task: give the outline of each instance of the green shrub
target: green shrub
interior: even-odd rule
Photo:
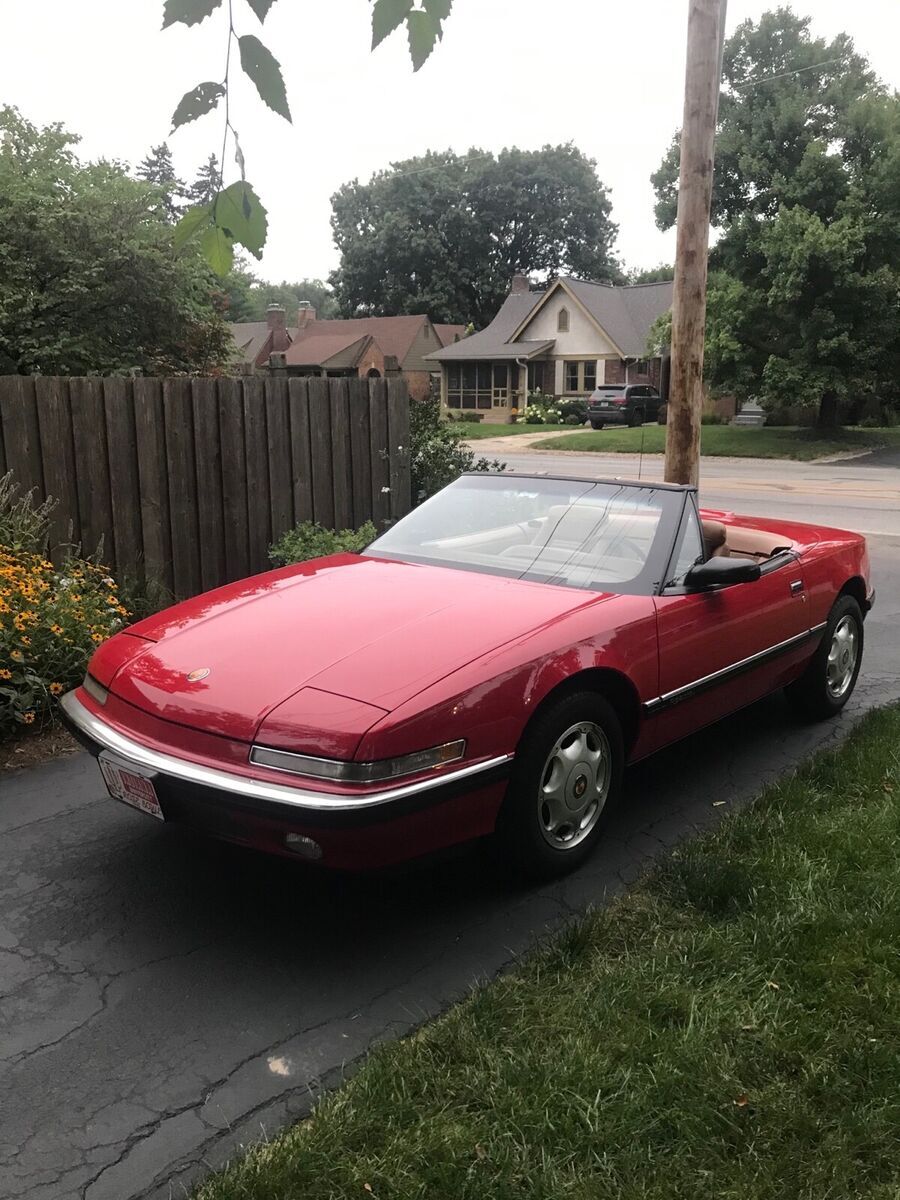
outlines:
[[[562,423],[578,425],[584,424],[587,419],[588,401],[584,399],[561,401],[557,406]]]
[[[34,506],[30,496],[19,496],[8,475],[0,479],[0,737],[42,722],[51,710],[56,697],[82,680],[88,660],[98,645],[122,627],[128,615],[107,568],[78,556],[72,548],[65,552],[58,568],[47,559],[49,536],[48,516],[52,505]]]
[[[467,471],[503,470],[504,463],[476,456],[465,444],[461,432],[441,420],[440,405],[437,400],[410,401],[410,435],[411,501],[414,507]]]
[[[269,550],[269,557],[276,565],[288,565],[341,552],[355,552],[363,549],[378,536],[376,528],[372,522],[367,522],[358,529],[331,530],[317,523],[307,521],[299,524],[284,534]]]
[[[701,425],[720,425],[725,424],[725,419],[720,413],[713,411],[709,411],[701,413]]]

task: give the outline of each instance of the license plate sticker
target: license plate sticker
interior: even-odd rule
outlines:
[[[111,796],[159,820],[165,820],[152,779],[143,773],[140,768],[127,765],[106,755],[101,754],[98,761],[101,772]]]

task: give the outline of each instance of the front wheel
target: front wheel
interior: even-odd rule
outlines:
[[[505,866],[518,876],[533,879],[552,878],[567,873],[581,864],[594,848],[620,795],[624,756],[621,725],[607,700],[593,692],[578,692],[564,698],[534,719],[520,743],[506,796],[497,823],[497,842]]]
[[[635,428],[641,426],[644,421],[644,414],[642,410],[636,410],[631,416],[629,422],[630,427]]]
[[[854,690],[861,665],[864,641],[864,627],[862,613],[858,603],[853,597],[846,595],[838,599],[832,609],[820,644],[801,677],[785,689],[788,699],[804,715],[812,719],[823,719],[836,715],[844,706]]]

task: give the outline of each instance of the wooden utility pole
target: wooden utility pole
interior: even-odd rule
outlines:
[[[708,247],[715,139],[726,0],[689,0],[689,10],[684,111],[681,141],[676,254],[672,316],[671,370],[667,416],[665,481],[679,483],[698,483],[699,467]]]

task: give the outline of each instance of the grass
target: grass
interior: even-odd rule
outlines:
[[[537,434],[544,432],[573,431],[573,425],[557,424],[536,425],[532,424],[486,424],[482,422],[453,422],[452,427],[459,432],[467,440],[478,440],[486,438],[513,436],[530,433]]]
[[[896,1200],[900,1186],[900,708],[871,713],[837,752],[822,754],[705,837],[687,844],[626,897],[573,926],[525,962],[404,1042],[378,1048],[348,1085],[321,1101],[309,1119],[249,1153],[199,1189],[197,1200],[332,1200],[370,1196],[380,1200],[695,1200],[699,1197],[758,1200]]]
[[[859,428],[843,428],[825,433],[813,429],[792,427],[754,428],[708,425],[703,427],[701,437],[701,451],[704,456],[720,456],[794,459],[804,461],[841,453],[886,447],[900,447],[900,428],[863,429]],[[648,425],[642,428],[633,429],[624,427],[579,431],[568,437],[550,439],[531,444],[531,449],[561,451],[591,451],[603,453],[636,453],[640,451],[643,436],[643,453],[663,453],[665,448],[665,426]]]

